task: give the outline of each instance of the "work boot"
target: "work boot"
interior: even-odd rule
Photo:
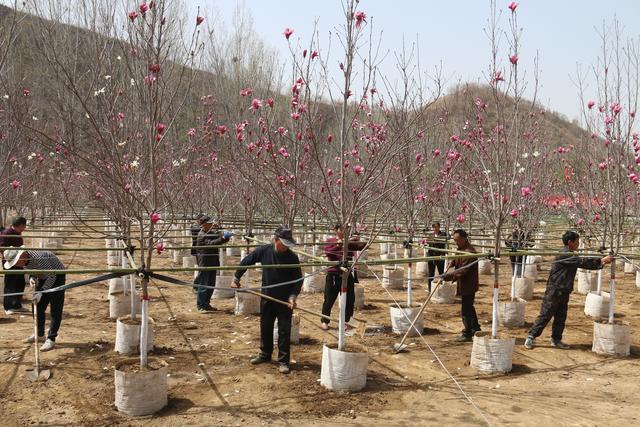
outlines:
[[[455,341],[458,342],[472,342],[473,340],[472,336],[468,336],[468,335],[463,334],[455,338]]]
[[[203,314],[208,314],[217,311],[213,306],[209,305],[210,306],[199,308],[198,309],[198,313]]]
[[[290,373],[290,369],[289,365],[282,363],[280,364],[278,369],[280,373],[284,374],[288,374]]]
[[[568,349],[571,347],[560,340],[554,340],[552,339],[551,343],[553,347],[560,349]]]
[[[22,340],[24,341],[21,342],[30,344],[35,342],[35,336],[33,335],[30,336]]]
[[[44,344],[40,347],[40,351],[46,352],[47,351],[52,350],[55,346],[55,341],[51,340],[52,339],[47,339]]]
[[[532,336],[528,336],[525,341],[524,346],[525,348],[530,350],[534,348],[535,344],[535,338]]]
[[[250,363],[254,365],[270,362],[270,359],[265,358],[261,355],[259,355],[251,359]]]
[[[327,331],[329,328],[328,324],[324,322],[320,322],[320,327],[323,331]]]

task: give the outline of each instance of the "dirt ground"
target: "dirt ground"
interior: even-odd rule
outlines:
[[[564,340],[572,346],[568,351],[550,348],[550,326],[546,329],[533,351],[522,348],[527,329],[538,313],[548,271],[545,264],[536,284],[534,300],[527,304],[525,327],[511,330],[501,329],[501,334],[517,337],[511,374],[487,376],[468,366],[472,344],[453,342],[460,331],[459,303],[448,305],[429,304],[425,317],[425,340],[478,408],[474,408],[437,362],[435,356],[418,337],[411,339],[408,353],[394,354],[391,346],[401,339],[391,333],[388,304],[393,301],[375,279],[360,280],[366,287],[366,308],[356,314],[371,324],[384,324],[385,333],[364,337],[350,337],[348,342],[365,345],[370,357],[366,389],[354,394],[329,392],[319,384],[322,344],[336,342],[334,328],[327,333],[318,328],[316,319],[304,314],[301,323],[301,345],[292,346],[292,372],[288,376],[278,373],[276,364],[251,366],[248,359],[257,353],[259,342],[259,316],[234,316],[234,299],[212,301],[219,311],[204,316],[195,310],[195,298],[190,289],[157,282],[151,288],[151,314],[156,322],[154,355],[169,363],[169,405],[153,417],[131,418],[116,411],[114,404],[114,365],[125,358],[114,352],[115,324],[108,316],[107,284],[97,284],[66,291],[65,314],[55,350],[42,354],[43,363],[52,369],[52,379],[43,383],[29,383],[24,371],[34,365],[34,347],[20,342],[33,331],[31,315],[0,317],[0,413],[3,426],[42,424],[55,425],[204,425],[473,425],[490,424],[549,425],[640,425],[638,398],[640,289],[635,288],[633,274],[626,274],[617,287],[617,317],[632,324],[632,355],[627,358],[602,357],[591,352],[593,321],[583,314],[585,296],[573,292]],[[483,330],[491,330],[490,276],[482,276],[476,306]],[[70,268],[105,266],[106,253],[75,254]],[[298,305],[320,311],[322,294],[302,294]],[[507,299],[510,281],[506,267],[501,298]],[[423,280],[413,297],[419,301],[427,297]],[[168,252],[159,257],[159,265],[172,265]],[[64,244],[74,248],[80,242],[69,237]],[[392,297],[403,301],[405,293],[393,290]],[[68,264],[73,254],[66,252],[60,256]],[[82,246],[103,246],[102,239]],[[187,274],[175,275],[187,279]]]

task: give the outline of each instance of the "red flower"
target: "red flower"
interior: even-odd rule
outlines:
[[[128,16],[131,22],[132,22],[138,17],[138,13],[136,11],[132,11],[128,13]]]
[[[512,13],[515,13],[515,11],[518,6],[518,4],[514,1],[509,4],[508,7],[510,9]]]
[[[165,131],[166,129],[166,125],[162,123],[158,123],[156,126],[156,131],[157,129],[158,134],[162,135]]]
[[[311,59],[315,59],[319,55],[317,51],[313,50],[315,51],[312,51],[311,55]]]
[[[18,181],[14,179],[10,184],[14,190],[18,189],[21,185],[20,181]]]
[[[24,90],[23,88],[23,95],[24,97],[28,97],[30,94],[30,90],[25,88]]]
[[[150,220],[152,224],[156,224],[161,218],[161,216],[155,211],[150,214]]]
[[[353,168],[356,175],[360,175],[364,172],[364,168],[360,165],[357,165]]]
[[[357,11],[354,15],[356,22],[355,26],[359,29],[364,21],[365,23],[366,21],[366,15],[365,13],[361,11]]]
[[[595,101],[591,100],[589,101],[588,101],[587,105],[588,109],[592,109],[595,105]]]
[[[290,36],[293,34],[294,30],[290,28],[286,27],[283,33],[286,39],[289,40]]]
[[[164,244],[162,242],[158,242],[156,245],[156,252],[161,255],[165,248]]]
[[[514,54],[509,56],[509,61],[510,59],[511,64],[516,65],[517,65],[519,58],[518,56]]]
[[[154,63],[155,64],[150,64],[148,67],[149,71],[154,74],[159,74],[160,70],[161,69],[160,64]]]
[[[141,13],[144,17],[145,13],[149,10],[149,5],[146,5],[148,4],[144,2],[139,5],[140,14]]]
[[[205,18],[201,16],[197,16],[196,19],[196,25],[198,26],[204,22]]]

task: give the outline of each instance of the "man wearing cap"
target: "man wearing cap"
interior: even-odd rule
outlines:
[[[296,244],[290,228],[281,226],[276,229],[273,243],[261,246],[242,259],[239,265],[246,266],[260,263],[264,265],[298,265],[298,267],[284,268],[262,268],[262,293],[286,303],[280,304],[262,298],[261,303],[260,336],[261,334],[260,354],[251,360],[252,365],[271,361],[273,349],[273,332],[275,320],[278,319],[278,355],[279,371],[284,374],[290,373],[290,342],[292,315],[292,311],[296,306],[296,300],[301,290],[302,284],[302,272],[299,266],[299,257],[289,249]],[[240,288],[240,280],[246,269],[240,268],[235,273],[233,287]]]
[[[11,226],[4,229],[0,232],[0,247],[20,247],[24,245],[22,236],[21,235],[25,230],[27,222],[25,218],[20,216],[13,219]],[[8,294],[23,293],[25,286],[25,276],[20,274],[16,275],[11,275],[5,275],[5,284],[4,293]],[[22,295],[9,295],[4,297],[3,306],[4,304],[5,314],[10,315],[14,314],[18,311],[22,310]],[[19,269],[17,266],[12,269]]]
[[[197,247],[218,246],[228,242],[233,233],[226,231],[221,235],[219,225],[211,216],[205,216],[201,219],[202,223],[202,227],[197,236],[196,243]],[[199,313],[209,313],[216,310],[211,305],[211,299],[216,281],[216,270],[200,271],[198,276],[197,308]],[[219,258],[219,247],[211,247],[197,249],[197,263],[199,267],[214,267],[220,265]]]
[[[63,286],[66,278],[65,274],[47,274],[30,276],[30,282],[35,283],[35,290],[32,302],[37,305],[37,323],[38,337],[44,337],[46,307],[51,306],[50,314],[51,320],[50,326],[46,340],[40,349],[42,351],[48,351],[54,348],[57,334],[61,324],[64,304],[65,290],[57,291],[53,289]],[[15,267],[25,268],[29,270],[65,270],[64,265],[54,253],[46,251],[27,251],[20,249],[9,249],[3,253],[5,261],[4,266],[6,270]],[[35,336],[32,335],[24,340],[25,344],[35,342]]]

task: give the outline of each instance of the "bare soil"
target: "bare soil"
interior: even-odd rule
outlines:
[[[42,424],[69,425],[207,425],[473,425],[490,424],[549,425],[639,425],[638,375],[639,369],[640,289],[636,289],[632,273],[617,281],[617,318],[632,325],[632,355],[627,358],[604,357],[592,353],[593,320],[583,315],[584,296],[573,292],[564,340],[572,346],[568,351],[550,347],[550,324],[531,352],[522,346],[528,328],[538,314],[549,265],[544,265],[535,287],[535,299],[527,303],[525,327],[511,330],[501,329],[501,335],[517,336],[512,373],[492,376],[481,374],[469,366],[471,344],[454,342],[461,329],[459,301],[450,305],[430,303],[425,312],[425,338],[409,338],[407,352],[395,354],[392,346],[402,338],[391,333],[388,303],[406,301],[404,291],[386,292],[375,278],[360,280],[366,287],[366,307],[355,314],[371,325],[384,325],[381,334],[348,337],[348,342],[364,346],[370,356],[366,389],[355,394],[330,392],[319,385],[322,345],[336,343],[334,323],[328,333],[321,330],[317,319],[301,312],[301,345],[292,346],[292,372],[288,375],[279,374],[276,363],[253,366],[248,363],[259,347],[259,316],[234,316],[234,299],[212,301],[218,312],[198,314],[192,289],[155,281],[151,287],[150,315],[156,320],[154,357],[168,362],[169,405],[159,413],[149,417],[132,418],[118,412],[114,406],[114,366],[126,358],[113,352],[116,324],[108,318],[107,283],[71,289],[66,294],[64,318],[54,351],[40,354],[43,365],[52,369],[52,378],[46,382],[30,383],[24,374],[34,363],[34,347],[20,342],[33,331],[31,315],[0,317],[0,410],[3,426]],[[481,276],[481,287],[475,304],[483,330],[491,330],[491,276]],[[64,253],[60,255],[70,268],[105,266],[106,253]],[[299,305],[319,312],[321,308],[322,294],[301,295]],[[418,280],[414,297],[417,304],[426,298],[424,280]],[[501,299],[509,298],[509,267],[505,266]],[[169,251],[158,258],[158,265],[172,266]],[[103,240],[83,241],[82,246],[103,246]],[[477,407],[473,407],[449,375],[454,378]],[[81,243],[71,237],[64,244],[71,248]],[[173,274],[190,281],[190,274]],[[258,272],[252,272],[252,280],[257,284]]]

